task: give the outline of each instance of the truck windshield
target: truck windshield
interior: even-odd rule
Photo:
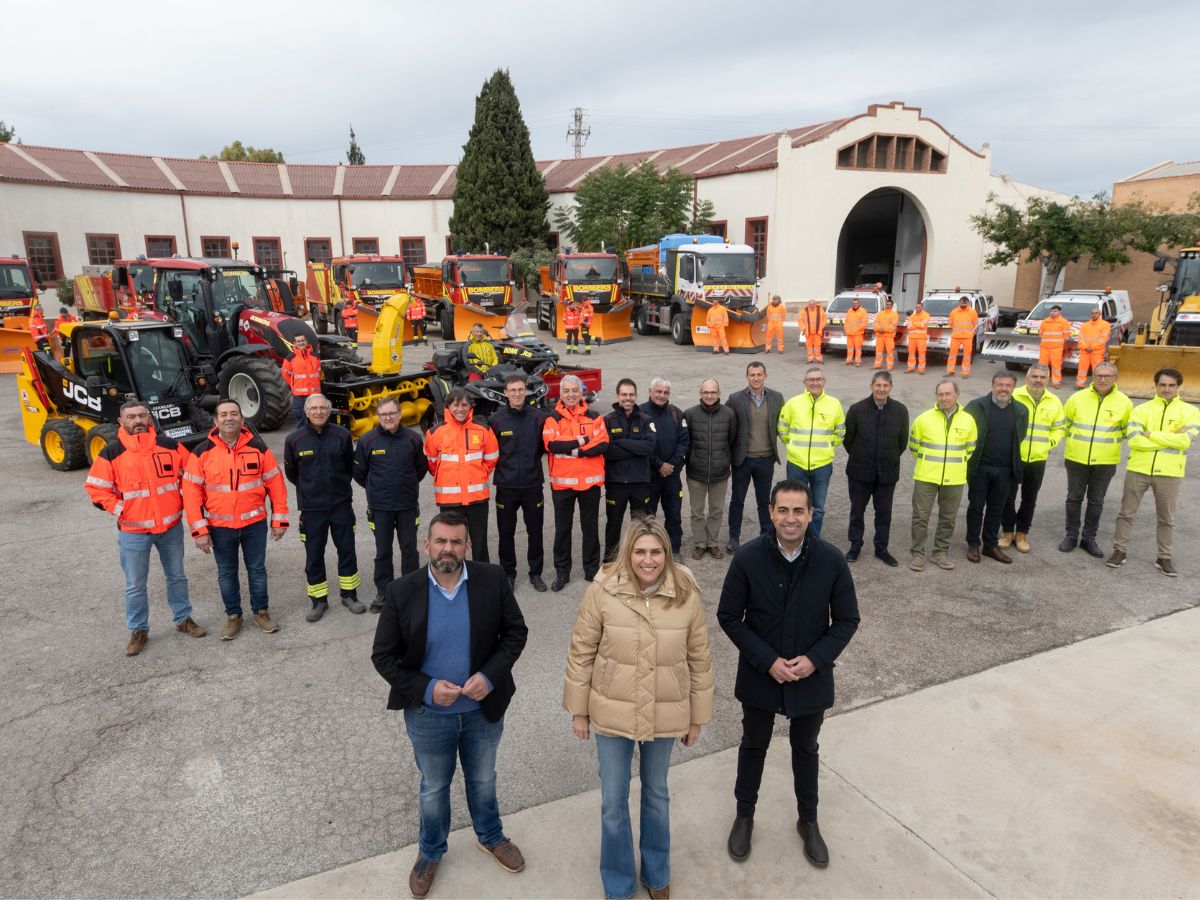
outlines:
[[[236,306],[241,305],[264,309],[269,308],[269,302],[262,283],[250,269],[216,269],[217,276],[212,286],[214,310],[227,314]]]
[[[506,284],[508,280],[508,261],[503,259],[491,259],[487,260],[462,260],[457,263],[464,285],[482,285],[486,286]]]
[[[1092,309],[1097,307],[1097,302],[1064,302],[1060,300],[1046,300],[1038,304],[1028,316],[1030,320],[1039,321],[1048,317],[1052,306],[1061,305],[1061,315],[1069,321],[1074,322],[1082,322],[1088,320]]]
[[[601,258],[567,259],[566,276],[570,282],[610,283],[616,280],[617,262],[615,258],[599,257]]]
[[[826,311],[831,314],[838,313],[843,313],[850,309],[855,298],[847,296],[836,296],[830,303]],[[877,308],[877,302],[871,299],[858,298],[861,306],[868,309],[868,312],[874,312]]]
[[[174,338],[170,328],[158,328],[136,331],[137,341],[130,341],[129,348],[130,366],[138,397],[154,404],[172,397],[185,402],[193,397],[191,380],[182,374],[186,366],[180,342]]]
[[[404,262],[356,262],[351,267],[350,277],[354,289],[389,288],[402,288],[405,283]]]
[[[1193,295],[1200,294],[1200,255],[1181,258],[1177,266],[1174,282],[1174,299],[1179,300]]]
[[[34,296],[28,269],[23,265],[12,265],[0,266],[0,297],[12,298],[17,297],[22,298]]]
[[[756,280],[756,262],[753,252],[742,254],[712,254],[699,256],[701,278],[707,284],[753,284]]]
[[[927,297],[923,302],[924,309],[930,316],[937,317],[944,317],[948,316],[952,309],[956,308],[959,302],[958,295],[953,296],[935,296]]]

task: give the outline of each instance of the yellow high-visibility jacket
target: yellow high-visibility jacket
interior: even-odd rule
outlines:
[[[1087,465],[1119,464],[1121,455],[1121,443],[1126,436],[1126,431],[1133,405],[1131,400],[1115,387],[1102,398],[1092,385],[1070,396],[1063,407],[1068,426],[1065,455],[1066,460]]]
[[[1157,397],[1135,407],[1131,413],[1128,425],[1129,455],[1128,470],[1146,475],[1182,478],[1185,474],[1186,454],[1192,442],[1200,433],[1200,410],[1176,396],[1168,403]]]
[[[1048,390],[1044,391],[1041,398],[1035,401],[1026,386],[1021,386],[1013,391],[1013,399],[1023,404],[1029,410],[1030,424],[1024,440],[1021,445],[1022,462],[1039,462],[1048,459],[1050,453],[1063,439],[1067,432],[1067,423],[1062,403],[1057,396]]]
[[[974,418],[959,405],[949,416],[936,406],[916,418],[910,430],[909,448],[915,459],[914,480],[945,486],[966,484],[968,464],[978,437],[978,431]]]
[[[841,402],[824,392],[816,398],[806,391],[788,400],[782,408],[777,425],[777,432],[787,451],[788,462],[810,471],[831,463],[834,458],[836,446],[841,445],[845,435],[845,415]]]

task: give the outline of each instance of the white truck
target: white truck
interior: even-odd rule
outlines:
[[[823,338],[826,349],[846,352],[847,343],[844,327],[845,313],[852,308],[852,303],[856,298],[868,314],[868,329],[864,336],[863,353],[873,352],[875,347],[875,335],[872,327],[876,314],[885,308],[885,303],[889,296],[887,292],[872,285],[860,285],[851,290],[841,291],[835,295],[826,308],[827,320]],[[804,338],[801,334],[800,345],[804,345]]]
[[[1088,319],[1093,309],[1100,308],[1102,317],[1110,324],[1110,346],[1120,344],[1128,339],[1132,326],[1133,316],[1127,290],[1099,290],[1071,290],[1057,293],[1041,301],[1009,331],[988,334],[983,345],[983,358],[1004,362],[1009,371],[1022,371],[1038,361],[1040,353],[1039,327],[1054,305],[1061,306],[1061,315],[1073,324],[1072,335],[1077,335],[1079,325]],[[1075,340],[1068,340],[1063,357],[1063,369],[1078,369],[1078,348]]]
[[[993,297],[975,289],[956,289],[936,289],[928,291],[922,302],[924,309],[930,316],[926,349],[927,354],[949,354],[951,335],[949,324],[949,313],[960,304],[960,297],[967,296],[978,316],[974,349],[976,352],[982,345],[986,334],[996,331],[1000,310]],[[903,348],[907,356],[907,335],[903,320],[901,326],[902,336],[898,338],[898,348]]]

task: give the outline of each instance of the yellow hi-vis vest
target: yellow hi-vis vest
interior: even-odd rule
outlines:
[[[1131,413],[1128,425],[1129,457],[1127,465],[1129,471],[1151,476],[1183,477],[1185,473],[1186,453],[1192,442],[1200,433],[1200,410],[1176,396],[1168,403],[1157,397],[1135,407]]]
[[[945,486],[966,484],[968,461],[974,450],[978,436],[977,426],[973,417],[958,405],[949,417],[937,406],[916,417],[910,431],[909,448],[915,459],[914,480]]]
[[[1064,410],[1068,425],[1065,454],[1066,460],[1087,465],[1115,465],[1120,462],[1122,441],[1126,435],[1126,429],[1133,406],[1132,401],[1115,387],[1103,398],[1096,392],[1094,385],[1073,394],[1065,403]]]
[[[1067,431],[1067,424],[1062,403],[1057,396],[1048,390],[1044,390],[1041,398],[1035,401],[1026,386],[1021,386],[1013,391],[1013,399],[1023,404],[1029,411],[1029,427],[1025,438],[1021,445],[1021,457],[1023,462],[1038,462],[1047,460],[1050,453],[1063,439]]]
[[[831,463],[834,459],[835,449],[845,438],[845,415],[840,401],[823,392],[817,399],[806,391],[789,400],[782,408],[777,425],[777,432],[787,451],[787,461],[799,467],[810,471]]]

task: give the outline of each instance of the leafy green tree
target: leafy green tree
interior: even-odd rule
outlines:
[[[554,254],[543,246],[536,248],[521,248],[509,254],[514,273],[514,277],[521,289],[532,288],[537,289],[540,282],[540,275],[539,270],[541,266],[548,265],[552,262]]]
[[[4,120],[0,120],[0,143],[7,143],[16,140],[17,144],[21,141],[16,137],[15,126],[8,126]]]
[[[365,157],[357,141],[352,124],[350,127],[350,142],[347,154],[347,162],[351,165],[362,165],[366,163]]]
[[[707,200],[694,201],[694,179],[674,167],[662,173],[648,160],[632,169],[624,165],[596,170],[583,179],[576,190],[574,208],[560,207],[555,214],[555,223],[580,250],[597,251],[603,246],[620,253],[629,248],[656,241],[666,234],[675,232],[704,233],[713,219],[713,203]]]
[[[482,252],[487,245],[493,251],[545,247],[547,235],[548,195],[532,154],[529,135],[511,79],[507,71],[498,69],[484,84],[476,100],[475,117],[457,172],[453,211],[449,224],[456,246],[466,252]]]
[[[60,305],[71,307],[75,305],[75,300],[74,279],[65,276],[59,280],[55,286],[56,294]]]
[[[1200,204],[1193,197],[1190,212],[1169,213],[1140,201],[1114,205],[1106,194],[1101,193],[1088,200],[1076,197],[1066,204],[1040,197],[1031,198],[1025,208],[998,202],[993,194],[988,201],[994,209],[971,217],[971,225],[991,246],[984,260],[987,266],[1007,265],[1024,257],[1040,261],[1043,271],[1040,299],[1049,296],[1065,266],[1086,256],[1111,269],[1131,262],[1129,251],[1153,253],[1162,247],[1189,245],[1200,239]]]
[[[278,163],[285,163],[283,154],[270,148],[256,148],[248,145],[244,146],[240,140],[236,140],[225,147],[217,154],[210,156],[201,155],[200,159],[212,159],[226,161],[244,161]]]

